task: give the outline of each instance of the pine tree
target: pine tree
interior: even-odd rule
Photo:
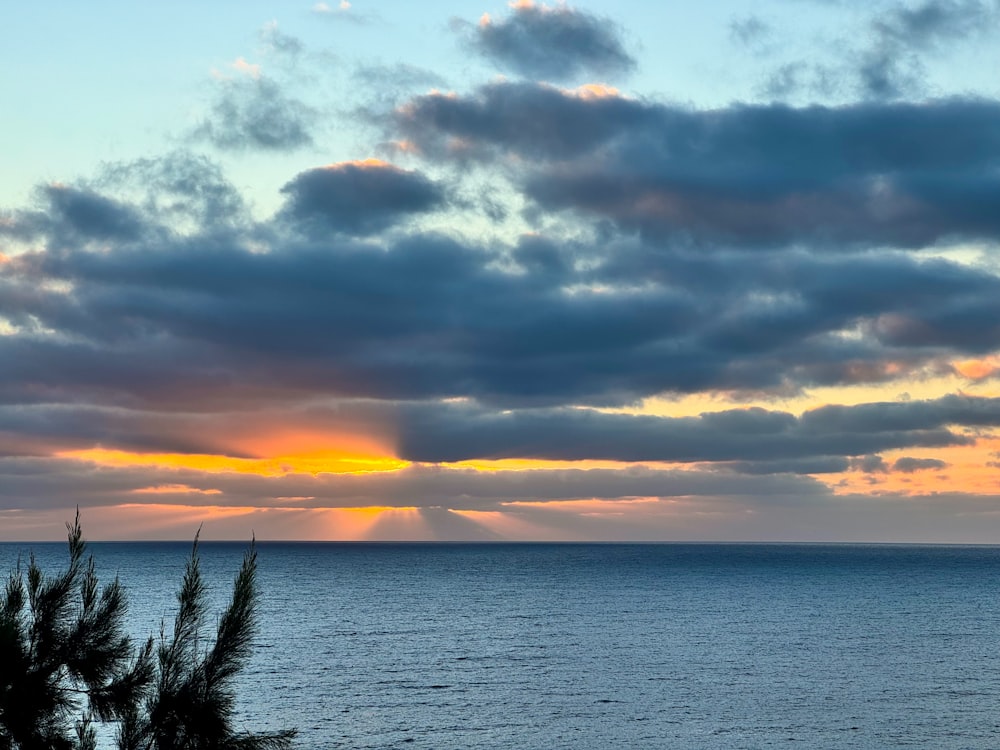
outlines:
[[[296,731],[286,730],[275,733],[236,732],[233,725],[235,702],[234,680],[250,653],[257,617],[256,551],[252,542],[234,582],[232,599],[220,619],[214,642],[210,648],[199,650],[199,641],[205,617],[206,591],[200,574],[197,535],[178,596],[179,607],[171,637],[162,636],[158,651],[157,681],[141,712],[132,713],[120,724],[119,750],[283,750],[289,747]]]
[[[123,588],[117,579],[100,590],[92,558],[84,559],[86,547],[82,537],[78,511],[73,525],[67,524],[70,560],[67,570],[53,577],[46,577],[32,555],[24,577],[20,567],[9,576],[0,609],[0,750],[61,750],[94,748],[96,740],[91,722],[119,720],[130,713],[154,680],[153,645],[152,638],[136,653],[123,628],[126,606]]]
[[[154,641],[151,637],[137,651],[122,627],[127,610],[124,592],[118,579],[100,590],[92,557],[86,560],[78,510],[74,524],[67,524],[70,559],[67,571],[46,578],[32,555],[24,576],[20,567],[9,576],[0,608],[0,750],[96,750],[97,738],[93,722],[118,722],[117,744],[120,750],[284,750],[290,747],[295,730],[266,733],[240,732],[234,726],[236,677],[250,655],[257,621],[256,551],[253,542],[236,577],[231,601],[220,618],[212,646],[202,647],[201,636],[206,614],[206,590],[200,574],[197,535],[178,596],[179,607],[171,637],[162,634],[154,657]]]

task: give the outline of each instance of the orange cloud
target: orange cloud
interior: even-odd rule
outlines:
[[[579,86],[570,92],[578,98],[587,100],[594,99],[621,97],[620,91],[617,88],[603,84],[595,83],[590,83]]]
[[[386,161],[376,158],[365,158],[365,159],[337,162],[326,165],[323,169],[335,170],[347,167],[383,169],[391,169],[399,171],[398,168]]]
[[[981,359],[971,359],[953,362],[952,366],[955,371],[962,376],[971,380],[981,380],[991,376],[1000,370],[1000,356],[995,355]]]
[[[896,494],[906,496],[933,494],[964,493],[993,495],[1000,492],[1000,478],[995,467],[991,465],[1000,449],[1000,438],[979,436],[975,445],[946,447],[932,450],[903,449],[882,453],[885,463],[890,469],[896,460],[905,456],[939,459],[948,465],[943,468],[930,468],[911,472],[889,471],[885,473],[866,473],[857,471],[834,474],[814,475],[816,479],[830,486],[835,494]]]

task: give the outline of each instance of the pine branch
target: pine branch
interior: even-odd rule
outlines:
[[[89,690],[91,708],[98,719],[102,721],[121,719],[133,712],[134,708],[140,705],[155,677],[155,670],[153,658],[153,639],[149,638],[142,649],[137,653],[129,669],[123,673],[117,675],[104,685]]]
[[[256,573],[257,557],[253,541],[234,581],[231,601],[221,616],[212,648],[199,652],[198,641],[206,610],[206,589],[200,573],[197,534],[178,595],[178,609],[171,638],[161,633],[156,659],[152,637],[136,653],[124,627],[127,606],[123,587],[118,579],[100,589],[93,559],[86,557],[78,510],[73,524],[67,524],[70,559],[67,570],[47,578],[32,556],[23,577],[20,568],[10,576],[0,598],[0,750],[96,750],[95,721],[117,721],[117,747],[129,750],[288,750],[295,731],[258,734],[234,731],[235,678],[250,656],[258,608]]]
[[[225,745],[226,750],[286,750],[291,747],[294,739],[297,735],[297,730],[284,730],[274,733],[262,733],[254,734],[248,733],[236,735]]]
[[[181,652],[194,651],[198,632],[204,617],[206,589],[201,577],[198,554],[199,528],[193,543],[191,555],[186,566],[181,589],[178,594],[179,611],[176,617],[173,638],[173,648]]]
[[[256,577],[257,554],[253,543],[244,558],[241,568],[235,580],[231,602],[220,620],[215,644],[207,656],[205,664],[206,677],[210,687],[227,683],[237,674],[251,653],[252,642],[256,629],[257,600]]]

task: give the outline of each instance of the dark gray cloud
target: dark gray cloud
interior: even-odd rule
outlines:
[[[468,156],[491,159],[504,153],[546,161],[586,156],[634,130],[641,133],[658,119],[655,107],[619,96],[595,97],[579,96],[551,86],[528,83],[494,83],[482,87],[472,96],[463,97],[437,93],[416,97],[399,108],[395,114],[394,126],[431,157]]]
[[[942,53],[951,43],[967,43],[973,38],[995,27],[1000,18],[1000,8],[993,2],[982,2],[978,0],[927,0],[915,6],[896,5],[876,15],[871,24],[872,45],[858,56],[857,72],[859,89],[862,95],[876,99],[893,99],[919,92],[924,86],[925,72],[923,58],[930,53]]]
[[[466,98],[433,94],[417,98],[395,111],[395,127],[429,156],[487,160],[514,156],[535,166],[526,170],[520,160],[513,177],[542,210],[570,209],[651,234],[688,236],[698,241],[756,246],[808,242],[817,247],[885,246],[923,247],[952,238],[999,239],[1000,226],[992,197],[1000,187],[994,168],[1000,161],[1000,105],[993,101],[956,99],[916,104],[858,104],[840,107],[734,106],[709,112],[631,100],[617,95],[590,96],[527,83],[495,83]]]
[[[858,92],[865,98],[877,100],[893,100],[917,93],[922,87],[925,73],[920,57],[912,51],[898,48],[893,44],[885,45],[879,44],[860,53],[856,70]]]
[[[801,420],[808,429],[820,432],[865,432],[871,430],[902,431],[934,429],[946,425],[960,425],[974,427],[1000,427],[1000,399],[949,395],[935,400],[873,403],[854,406],[829,405],[803,413]]]
[[[377,232],[410,215],[429,212],[443,207],[446,201],[445,192],[442,187],[419,172],[403,170],[381,161],[341,163],[302,172],[281,189],[288,197],[283,216],[309,232],[339,232],[361,235]]]
[[[871,454],[862,457],[850,459],[848,463],[850,469],[868,474],[885,474],[889,472],[889,467],[882,456]]]
[[[349,401],[306,407],[262,410],[244,402],[237,411],[177,413],[84,405],[0,405],[0,435],[21,436],[29,446],[54,441],[64,449],[95,445],[135,452],[221,453],[246,457],[253,455],[233,448],[235,436],[260,435],[280,424],[282,430],[320,435],[347,432],[382,435],[395,443],[395,453],[404,460],[433,463],[483,459],[527,458],[545,460],[610,460],[630,462],[722,463],[726,469],[751,475],[831,473],[862,465],[882,451],[910,448],[928,448],[970,444],[973,440],[951,428],[1000,426],[1000,399],[948,397],[933,401],[895,402],[811,410],[800,416],[758,408],[729,410],[681,418],[629,415],[568,408],[498,411],[477,406],[421,402]],[[893,468],[903,471],[938,467],[921,459],[901,459]],[[5,453],[15,455],[12,441]]]
[[[247,400],[227,409],[233,404],[221,403],[212,408],[198,407],[191,411],[155,410],[117,406],[96,406],[86,403],[0,405],[0,455],[26,457],[49,454],[53,451],[81,450],[95,447],[137,453],[224,455],[239,459],[267,458],[259,452],[261,443],[268,443],[276,432],[284,435],[307,432],[320,442],[343,444],[345,434],[372,436],[382,434],[384,443],[390,445],[392,406],[377,402],[339,402],[305,406],[288,406],[278,409],[253,408]]]
[[[940,470],[948,467],[948,463],[939,459],[927,458],[902,457],[893,462],[893,470],[898,472],[909,473],[926,470]]]
[[[505,405],[621,404],[661,392],[793,390],[802,386],[886,381],[951,356],[981,353],[1000,345],[1000,281],[988,271],[941,260],[920,261],[901,254],[813,256],[802,252],[706,252],[701,246],[609,238],[597,242],[530,236],[514,246],[468,243],[438,235],[416,235],[357,241],[331,230],[307,236],[288,230],[289,216],[358,231],[387,225],[433,194],[416,174],[381,169],[393,190],[404,184],[416,192],[356,191],[346,198],[348,175],[319,171],[319,183],[302,183],[279,221],[221,233],[211,227],[178,236],[168,214],[147,216],[142,243],[120,241],[95,252],[63,244],[62,215],[52,209],[38,225],[37,248],[0,265],[0,315],[20,327],[20,335],[0,337],[0,401],[84,399],[123,404],[297,399],[312,392],[341,397],[416,399],[463,396]]]
[[[635,67],[635,61],[624,47],[619,29],[611,20],[563,5],[550,6],[532,3],[517,3],[507,17],[495,20],[486,15],[471,32],[471,42],[474,48],[503,68],[528,77],[562,82],[591,77],[608,77],[627,73]]]
[[[219,82],[219,89],[211,107],[211,114],[193,131],[193,137],[210,143],[221,150],[236,151],[248,150],[289,151],[313,145],[312,129],[317,116],[315,110],[299,99],[286,93],[277,82],[266,77],[242,76]]]
[[[849,470],[850,462],[848,458],[835,456],[821,456],[816,457],[780,459],[760,461],[735,461],[721,464],[726,468],[742,474],[758,475],[767,474],[794,474],[799,475],[841,473]]]
[[[92,191],[75,189],[65,186],[49,186],[43,190],[50,203],[55,222],[86,239],[117,240],[131,240],[137,238],[140,232],[141,223],[138,216],[127,207],[121,205],[110,199]]]
[[[29,241],[44,237],[54,246],[79,246],[92,241],[109,241],[127,243],[138,239],[145,229],[144,217],[132,207],[88,187],[76,187],[60,184],[52,184],[38,188],[36,192],[37,208],[14,211],[7,214],[7,221],[0,223],[0,235],[14,240]]]
[[[627,461],[708,462],[760,462],[731,467],[749,473],[767,473],[768,462],[790,462],[801,459],[858,457],[893,449],[971,444],[971,439],[946,429],[950,426],[1000,426],[1000,399],[968,399],[948,397],[935,401],[869,404],[855,407],[822,407],[797,417],[789,413],[755,408],[706,413],[698,417],[668,418],[565,409],[489,412],[471,408],[443,407],[415,412],[400,423],[399,452],[406,459],[432,462],[523,457],[560,460],[601,459]],[[820,469],[837,470],[833,464],[821,464]],[[784,471],[796,471],[791,463],[784,463]],[[875,459],[861,458],[860,467]]]

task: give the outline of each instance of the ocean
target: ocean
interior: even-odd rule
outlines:
[[[324,544],[259,543],[262,612],[256,650],[240,684],[240,723],[248,729],[299,728],[298,748],[540,749],[675,748],[679,750],[759,748],[1000,748],[1000,547],[742,544]],[[95,543],[89,546],[103,578],[119,575],[129,592],[131,628],[138,635],[156,634],[171,622],[189,543]],[[216,612],[223,607],[246,544],[203,543],[200,556]],[[46,571],[65,564],[65,544],[0,544],[0,570],[11,570],[18,555],[32,548]]]

